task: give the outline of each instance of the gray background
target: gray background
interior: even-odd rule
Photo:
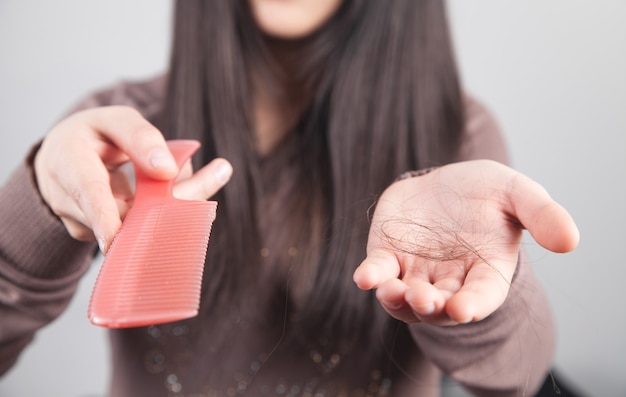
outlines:
[[[561,372],[590,396],[626,396],[626,297],[624,252],[626,144],[626,2],[618,0],[539,0],[511,2],[499,0],[449,1],[451,19],[461,71],[467,89],[493,109],[508,139],[516,168],[542,183],[573,214],[581,231],[581,244],[574,253],[563,255],[547,253],[525,239],[536,270],[549,295],[557,319],[559,340],[556,363]],[[169,43],[170,0],[112,1],[57,0],[53,2],[0,0],[0,182],[4,181],[34,141],[43,136],[69,106],[91,90],[108,85],[120,79],[134,79],[152,76],[165,68]],[[80,290],[67,312],[40,333],[12,370],[0,382],[0,395],[14,397],[39,395],[81,397],[104,395],[109,374],[106,332],[89,324],[84,313],[97,268],[96,263],[80,286]]]

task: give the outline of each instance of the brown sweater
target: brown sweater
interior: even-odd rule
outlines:
[[[322,337],[317,345],[297,345],[282,343],[281,304],[269,300],[260,307],[260,317],[277,321],[248,321],[234,314],[230,319],[231,331],[217,344],[202,316],[182,322],[151,327],[110,331],[113,373],[109,395],[118,397],[157,396],[231,396],[243,394],[254,396],[434,396],[439,393],[439,372],[444,371],[479,395],[531,395],[543,379],[550,365],[554,346],[553,325],[546,298],[527,264],[521,259],[508,299],[501,308],[481,322],[457,327],[436,327],[423,324],[413,324],[398,332],[395,349],[406,356],[401,365],[393,360],[382,362],[364,362],[357,357],[342,357],[339,353],[325,351]],[[37,330],[49,323],[65,309],[96,251],[96,245],[73,240],[43,202],[33,181],[30,157],[12,175],[0,190],[0,375],[11,367]],[[458,160],[488,158],[508,163],[503,140],[493,119],[476,101],[466,99],[467,124]],[[149,120],[155,116],[163,93],[163,78],[158,78],[147,82],[123,84],[91,96],[79,104],[75,110],[104,105],[127,105],[136,108]],[[268,187],[278,179],[276,172],[290,172],[286,167],[281,167],[282,156],[276,152],[262,164]],[[267,204],[280,203],[281,185],[274,183],[276,189],[268,189]],[[362,346],[367,349],[382,347]]]

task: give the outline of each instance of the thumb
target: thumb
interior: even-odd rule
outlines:
[[[516,173],[510,185],[509,194],[510,211],[530,233],[537,243],[551,251],[559,253],[565,253],[575,249],[579,241],[579,231],[573,219],[566,209],[553,200],[541,185],[520,173]]]

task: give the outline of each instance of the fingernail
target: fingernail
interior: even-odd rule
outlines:
[[[222,185],[225,185],[230,179],[232,175],[233,170],[231,165],[227,162],[221,162],[218,166],[215,173],[216,180]]]
[[[97,241],[99,248],[99,249],[104,256],[105,253],[105,245],[103,239],[99,238],[98,237]]]
[[[155,149],[151,154],[150,160],[150,164],[155,168],[168,169],[176,169],[177,167],[175,162],[170,153],[164,150],[160,149]]]

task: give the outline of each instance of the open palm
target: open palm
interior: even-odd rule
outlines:
[[[452,164],[438,169],[426,175],[396,182],[386,189],[378,201],[372,220],[367,247],[367,257],[355,272],[354,280],[361,289],[377,289],[377,297],[385,309],[395,318],[408,322],[422,321],[442,326],[481,320],[497,309],[505,300],[516,268],[523,229],[527,229],[539,244],[554,252],[566,252],[574,249],[578,241],[578,231],[572,219],[565,209],[555,202],[540,185],[521,174],[501,164],[486,159]]]

